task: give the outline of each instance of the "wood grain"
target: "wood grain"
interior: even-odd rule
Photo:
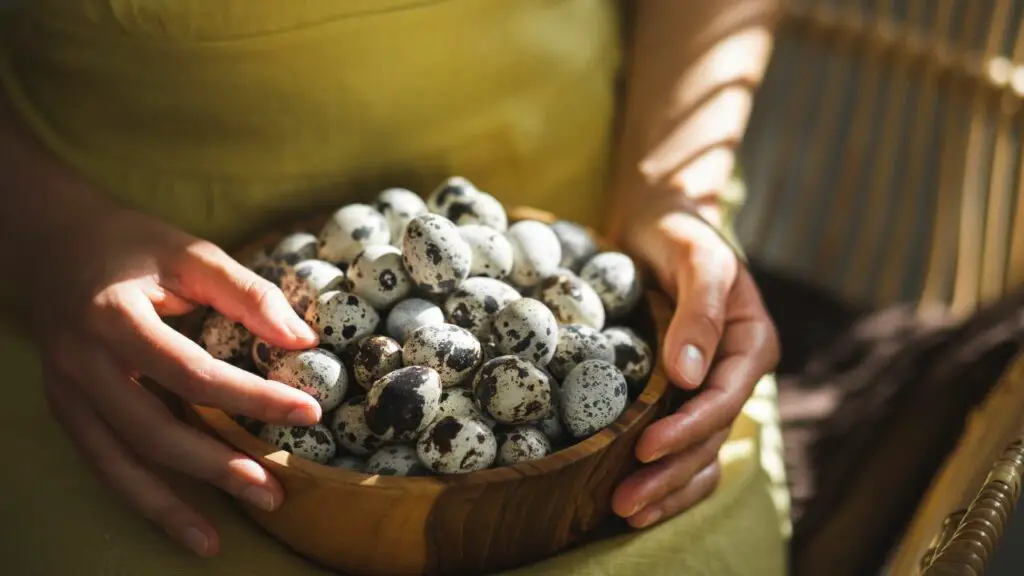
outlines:
[[[251,435],[220,410],[192,405],[189,411],[194,422],[260,462],[282,482],[288,496],[280,510],[270,513],[242,504],[246,512],[263,528],[303,556],[351,575],[480,574],[519,566],[550,556],[586,538],[611,515],[610,496],[618,482],[639,466],[632,453],[637,439],[644,426],[669,411],[678,398],[667,378],[658,353],[658,361],[643,392],[616,422],[588,439],[536,461],[455,476],[415,478],[373,476],[330,467],[289,455]],[[660,350],[671,315],[669,299],[657,291],[647,291],[643,309],[628,323]],[[316,230],[326,217],[315,217],[249,245],[235,255],[242,259],[271,246],[289,230]],[[523,207],[509,213],[513,221],[530,218],[551,222],[553,215]],[[198,322],[180,328],[191,337],[197,336]],[[610,244],[601,241],[603,249],[614,249]]]

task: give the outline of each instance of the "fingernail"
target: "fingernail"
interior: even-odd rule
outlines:
[[[678,369],[686,383],[696,386],[700,384],[703,378],[704,370],[704,360],[703,355],[697,347],[692,345],[685,345],[679,361]]]
[[[321,414],[317,408],[309,404],[308,406],[300,407],[293,410],[287,415],[286,420],[289,424],[297,426],[309,426],[319,422]]]
[[[196,553],[202,556],[206,556],[208,554],[209,544],[208,538],[199,530],[193,527],[189,527],[184,533],[183,538],[185,544]]]
[[[645,464],[655,462],[660,459],[664,456],[664,452],[658,451],[653,454],[646,459],[641,461]]]
[[[313,341],[317,339],[317,335],[307,323],[299,318],[294,313],[290,313],[286,323],[288,328],[292,335],[301,340],[308,341]]]
[[[635,506],[627,516],[627,518],[635,516],[637,513],[645,508],[647,504],[646,502],[641,502]]]
[[[275,499],[273,494],[269,491],[261,487],[255,486],[250,486],[243,491],[242,496],[253,505],[265,511],[273,511],[275,508]]]
[[[641,527],[647,527],[657,522],[661,518],[662,514],[661,510],[656,507],[643,512],[638,518],[638,525]]]

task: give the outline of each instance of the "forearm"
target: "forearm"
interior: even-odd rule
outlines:
[[[6,262],[13,262],[22,269],[35,265],[34,260],[46,257],[58,232],[67,231],[88,224],[91,217],[110,206],[109,201],[84,183],[77,175],[46,152],[21,122],[4,95],[0,91],[0,173],[3,179],[0,190],[5,208],[0,211],[0,256]]]
[[[753,99],[753,93],[762,78],[770,53],[778,0],[637,0],[624,120],[613,185],[612,218],[609,225],[611,235],[626,242],[625,233],[637,221],[648,221],[659,212],[684,203],[715,224],[720,223],[719,201],[733,173],[736,148],[745,130]]]

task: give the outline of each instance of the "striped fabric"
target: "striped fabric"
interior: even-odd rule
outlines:
[[[1023,283],[1024,267],[1024,174],[1021,103],[1024,96],[1024,0],[789,0],[781,26],[775,54],[756,103],[740,159],[747,188],[747,202],[737,221],[737,234],[752,258],[824,287],[845,298],[874,306],[904,302],[946,307],[963,314]]]

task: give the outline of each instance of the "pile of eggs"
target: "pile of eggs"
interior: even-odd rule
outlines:
[[[319,348],[291,352],[271,346],[219,313],[211,312],[203,326],[199,341],[212,355],[308,393],[320,403],[324,416],[320,424],[305,427],[265,424],[238,417],[238,422],[267,442],[302,458],[370,474],[407,476],[462,473],[535,460],[588,437],[615,421],[645,384],[654,360],[651,347],[631,328],[609,324],[626,319],[642,297],[640,277],[633,261],[621,252],[601,252],[587,230],[571,222],[509,221],[501,203],[462,177],[449,178],[425,200],[409,190],[394,188],[379,193],[375,205],[351,204],[336,211],[318,234],[293,233],[247,265],[280,287],[295,309],[319,333]]]

